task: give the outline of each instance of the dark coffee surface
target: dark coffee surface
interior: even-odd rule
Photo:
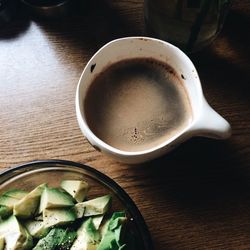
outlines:
[[[88,90],[85,102],[85,111],[87,123],[90,128],[100,139],[116,148],[126,151],[136,151],[147,150],[164,142],[183,130],[191,122],[192,113],[187,94],[181,81],[176,75],[173,69],[169,66],[153,59],[132,59],[130,60],[124,60],[110,66],[96,77],[94,81]]]

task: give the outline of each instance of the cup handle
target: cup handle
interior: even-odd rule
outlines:
[[[203,104],[202,111],[199,118],[196,121],[192,127],[192,132],[198,136],[202,136],[215,139],[226,139],[230,137],[231,135],[231,127],[229,123],[221,116],[209,105],[205,99],[204,98]]]

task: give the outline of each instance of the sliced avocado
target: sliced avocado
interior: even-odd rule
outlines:
[[[18,217],[23,218],[25,219],[34,217],[35,214],[39,205],[41,195],[44,189],[47,185],[48,184],[44,184],[40,185],[23,197],[19,202],[14,205],[13,214]]]
[[[58,243],[57,248],[57,249],[64,250],[69,250],[71,247],[77,235],[78,234],[74,231],[71,231],[67,229],[66,229],[64,233],[60,242]]]
[[[3,236],[0,236],[0,250],[4,250],[5,244],[5,240]]]
[[[44,227],[47,228],[54,226],[68,224],[75,221],[76,217],[75,213],[73,210],[66,208],[55,208],[53,209],[45,209],[43,213],[43,217]]]
[[[9,190],[2,195],[8,196],[15,199],[20,200],[26,195],[28,194],[28,192],[23,190],[17,189],[13,189]]]
[[[4,193],[0,196],[0,218],[4,219],[5,218],[12,214],[13,210],[13,206],[21,200],[27,193],[26,191],[16,189],[12,189]]]
[[[85,222],[84,226],[85,228],[86,233],[87,233],[90,240],[94,243],[98,243],[101,239],[99,231],[96,229],[92,218],[88,218]]]
[[[109,226],[110,219],[106,220],[105,220],[102,225],[101,225],[99,229],[101,236],[102,239],[103,237],[106,233],[108,229],[108,224]]]
[[[92,217],[92,220],[96,230],[98,230],[101,224],[104,217],[103,215],[97,215],[99,216]]]
[[[44,226],[44,222],[43,221],[39,221],[30,220],[26,221],[25,220],[24,224],[30,235],[34,237],[35,238],[40,238],[44,237],[48,234],[49,230],[49,228],[45,228]]]
[[[42,211],[48,208],[58,208],[69,207],[74,206],[74,201],[72,197],[66,192],[57,188],[47,188],[49,187],[45,188],[42,194],[40,203],[39,212],[40,213],[44,212]]]
[[[43,221],[43,214],[40,214],[38,215],[33,219],[36,221]]]
[[[77,219],[78,219],[83,217],[84,215],[84,213],[86,208],[83,204],[82,206],[82,203],[78,203],[71,209],[75,212]]]
[[[17,250],[24,250],[32,246],[32,239],[25,229],[18,221],[16,217],[12,215],[8,219],[1,222],[0,225],[0,235],[4,237],[6,246],[5,247],[6,249]]]
[[[29,234],[28,230],[25,229],[26,236],[26,240],[23,245],[23,248],[26,249],[31,249],[33,246],[33,239],[31,235]]]
[[[96,230],[92,220],[92,218],[88,218],[86,221],[85,220],[79,229],[78,229],[77,233],[77,237],[73,244],[71,248],[71,250],[96,250],[97,247],[100,240],[100,233]]]
[[[77,218],[80,218],[84,216],[91,216],[100,215],[106,213],[111,205],[112,197],[111,195],[107,195],[100,197],[90,200],[84,202],[78,203],[75,205],[75,209]]]
[[[6,206],[11,210],[12,210],[14,205],[19,202],[19,200],[15,198],[10,197],[5,195],[1,195],[3,196],[0,196],[0,205],[5,206]]]
[[[98,250],[116,250],[125,249],[126,246],[123,241],[123,233],[124,227],[126,220],[126,216],[124,212],[114,212],[112,216],[107,225],[104,232],[103,233],[102,239],[97,249]]]
[[[12,214],[12,209],[11,209],[8,207],[4,205],[0,205],[0,217],[1,219],[5,219],[6,218]]]
[[[78,202],[82,202],[85,198],[88,192],[89,188],[89,186],[87,182],[78,180],[63,180],[61,183],[61,187],[66,191]]]
[[[39,240],[37,244],[33,249],[34,250],[54,250],[58,246],[59,242],[61,242],[64,235],[65,230],[64,229],[54,228],[47,234],[47,236]]]

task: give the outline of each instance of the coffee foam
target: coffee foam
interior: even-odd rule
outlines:
[[[169,139],[186,128],[191,121],[192,117],[192,113],[187,94],[181,80],[170,66],[166,64],[150,58],[140,59],[124,60],[108,66],[105,70],[96,77],[87,92],[84,108],[87,123],[90,128],[97,137],[114,147],[126,151],[140,151],[149,149],[160,144]]]

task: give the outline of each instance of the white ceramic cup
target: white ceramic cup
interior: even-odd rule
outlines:
[[[203,94],[199,77],[197,72],[191,60],[178,48],[166,42],[156,39],[145,37],[124,37],[110,42],[101,48],[90,60],[84,69],[78,84],[76,95],[76,113],[79,125],[82,132],[91,144],[98,150],[111,156],[119,161],[132,164],[145,162],[153,159],[165,154],[185,140],[195,136],[203,136],[218,139],[227,139],[231,134],[231,128],[228,122],[210,107]],[[125,59],[131,59],[134,58],[153,58],[169,64],[183,80],[184,86],[188,94],[192,110],[192,121],[185,129],[163,143],[146,150],[133,152],[122,151],[106,143],[99,138],[92,132],[87,123],[84,111],[84,102],[88,88],[92,84],[95,77],[109,65]]]

